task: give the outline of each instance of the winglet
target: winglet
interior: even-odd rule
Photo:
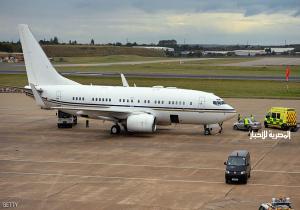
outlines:
[[[37,105],[43,107],[41,108],[46,108],[46,106],[37,90],[33,84],[31,82],[30,85],[32,91]]]
[[[129,85],[124,75],[121,73],[121,76],[123,87],[129,87]]]

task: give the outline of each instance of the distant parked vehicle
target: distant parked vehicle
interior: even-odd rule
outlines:
[[[247,118],[249,123],[247,124],[249,125],[245,125],[245,118],[239,120],[238,122],[234,123],[233,128],[235,130],[244,130],[258,132],[258,130],[262,128],[262,127],[261,123],[255,120],[251,119],[251,117],[245,117]]]

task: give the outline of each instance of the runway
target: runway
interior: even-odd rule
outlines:
[[[197,79],[210,79],[231,80],[260,80],[281,81],[285,81],[285,76],[283,75],[282,77],[276,76],[251,76],[229,75],[208,75],[186,74],[179,74],[151,73],[125,73],[124,75],[129,78],[140,78],[138,77],[145,78],[176,78]],[[73,71],[63,72],[63,71],[59,74],[66,75],[76,76],[80,76],[107,77],[120,77],[120,73],[112,72],[80,72],[76,71],[72,72]],[[3,74],[24,74],[27,73],[23,70],[0,70],[0,75]],[[300,77],[291,76],[288,80],[293,81],[297,82],[300,81]]]
[[[270,201],[273,196],[286,196],[290,197],[295,209],[300,209],[300,158],[299,154],[300,144],[300,132],[292,133],[292,140],[288,141],[278,140],[250,140],[246,132],[234,131],[231,126],[235,119],[224,123],[224,132],[220,135],[204,136],[202,125],[174,125],[166,127],[159,127],[156,134],[125,134],[113,137],[109,133],[111,123],[91,120],[89,128],[85,128],[85,120],[80,117],[77,126],[71,129],[57,129],[55,111],[40,110],[32,99],[20,94],[0,94],[0,113],[3,119],[0,123],[0,201],[18,201],[18,208],[25,209],[161,209],[241,209],[245,210],[257,209],[260,203]],[[248,185],[237,184],[229,185],[224,183],[224,162],[230,152],[235,149],[245,149],[250,150],[253,170]],[[261,122],[265,113],[270,106],[277,106],[300,107],[300,100],[230,99],[225,100],[235,107],[238,113],[247,114],[253,113]]]

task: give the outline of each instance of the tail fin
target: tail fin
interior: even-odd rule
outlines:
[[[35,39],[29,29],[28,25],[20,24],[18,27],[19,31],[20,39],[23,51],[24,58],[25,62],[27,75],[29,84],[38,85],[73,85],[77,83],[62,76],[57,72],[48,59],[41,47]]]

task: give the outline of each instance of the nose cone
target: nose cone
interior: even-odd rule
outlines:
[[[231,106],[227,104],[226,104],[224,108],[225,110],[224,115],[225,113],[225,120],[228,120],[232,118],[236,115],[236,110]]]

